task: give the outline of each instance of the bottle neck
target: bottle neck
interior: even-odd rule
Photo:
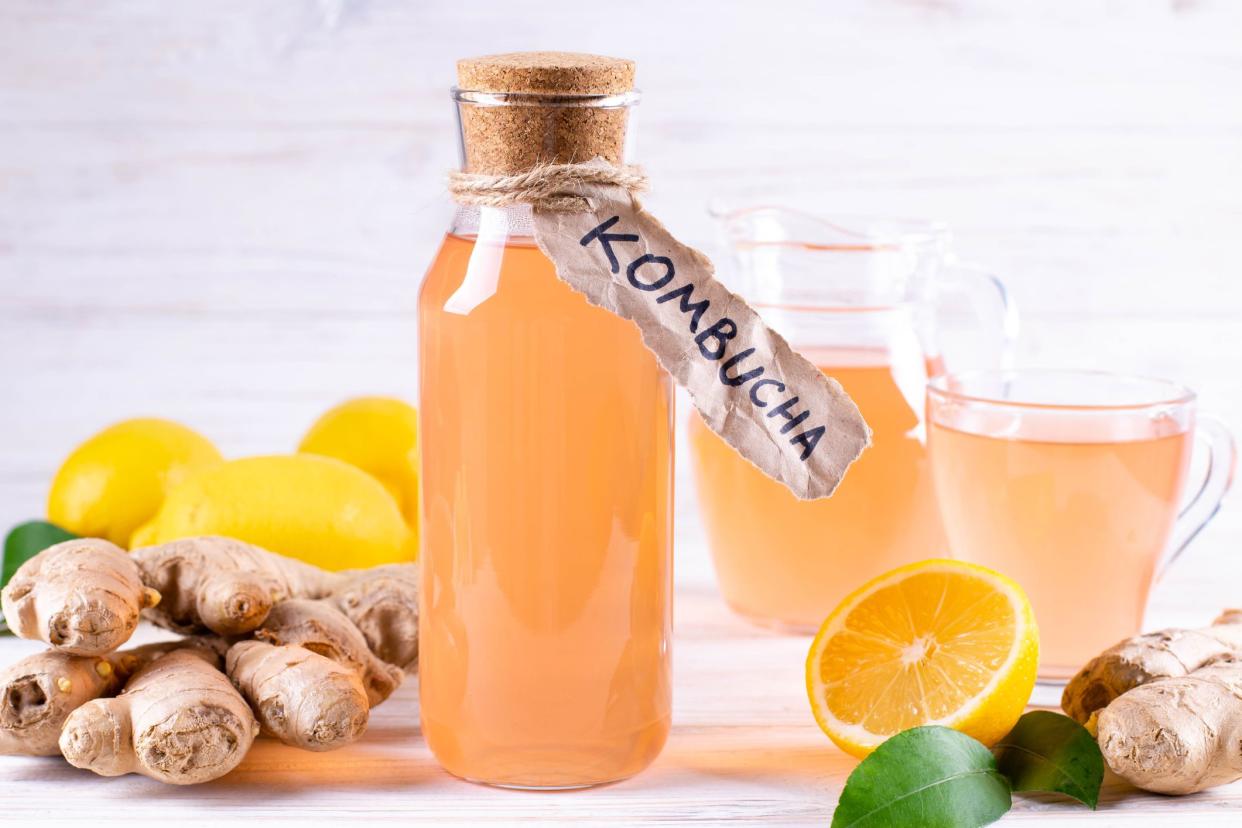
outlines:
[[[476,205],[465,205],[457,204],[449,231],[452,235],[476,239],[481,242],[503,244],[512,240],[533,239],[533,215],[530,205],[516,205],[505,207],[484,207]]]
[[[460,169],[487,175],[513,175],[546,163],[580,163],[599,157],[617,165],[630,162],[635,128],[634,106],[638,100],[638,93],[584,96],[501,95],[454,90]],[[532,211],[527,204],[501,208],[458,204],[450,229],[451,234],[498,242],[534,237]]]

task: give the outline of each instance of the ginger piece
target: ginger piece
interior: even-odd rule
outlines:
[[[255,639],[278,646],[297,645],[330,659],[350,669],[358,676],[367,692],[369,706],[374,707],[387,698],[404,680],[404,670],[378,658],[371,650],[366,639],[353,622],[330,602],[292,598],[275,606],[255,635]]]
[[[418,564],[391,564],[364,570],[353,570],[341,573],[344,582],[332,591],[330,599],[361,631],[373,653],[384,661],[410,671],[417,668],[420,570]]]
[[[289,598],[317,598],[326,595],[338,581],[337,575],[234,539],[214,536],[202,536],[173,541],[162,545],[137,549],[132,552],[144,582],[164,595],[164,601],[146,614],[157,625],[185,634],[208,631],[225,636],[245,635],[259,627],[275,604]]]
[[[106,541],[81,539],[54,546],[27,562],[4,593],[4,608],[16,631],[28,637],[43,637],[58,649],[22,661],[0,676],[0,751],[51,754],[58,748],[71,763],[106,776],[135,772],[172,784],[191,784],[221,777],[241,761],[261,726],[288,744],[312,750],[329,750],[354,741],[365,731],[370,707],[387,698],[417,661],[418,567],[397,565],[333,574],[239,541],[218,537],[196,537],[126,553]],[[218,637],[163,643],[104,656],[131,635],[144,608],[153,622],[185,634],[208,632],[232,638],[257,631],[259,640],[227,645]]]
[[[154,623],[184,634],[208,631],[223,636],[245,636],[261,626],[273,607],[290,599],[328,599],[356,625],[374,656],[407,670],[416,666],[419,587],[419,570],[416,564],[396,564],[334,574],[237,540],[204,535],[133,551],[145,583],[165,596],[163,602],[146,614]]]
[[[355,741],[365,730],[370,715],[367,694],[358,675],[351,668],[299,646],[278,646],[260,641],[243,641],[232,646],[227,654],[226,668],[228,675],[253,709],[264,731],[288,745],[314,751],[333,750]]]
[[[114,698],[92,700],[69,715],[58,740],[62,754],[72,764],[104,776],[116,776],[134,772],[171,784],[194,784],[213,780],[233,770],[243,759],[260,729],[247,703],[218,668],[218,655],[205,647],[181,647],[163,655],[138,671],[127,683],[122,693]]]
[[[52,649],[24,658],[0,673],[0,755],[59,755],[58,741],[63,724],[73,711],[93,699],[115,695],[132,674],[170,650],[191,647],[214,649],[220,659],[219,644],[202,640],[181,640],[151,644],[103,656],[77,656]]]
[[[371,707],[385,700],[404,678],[404,670],[379,658],[360,628],[331,600],[293,599],[277,603],[255,634],[255,640],[236,643],[228,652],[226,672],[254,709],[264,731],[288,745],[316,751],[333,750],[355,741],[365,731]],[[370,578],[359,572],[349,576],[351,606],[361,618],[397,619],[397,623],[373,623],[370,628],[385,651],[401,653],[404,642],[385,640],[412,619],[416,638],[417,604],[399,605],[409,599],[409,576],[404,566],[396,572],[379,572]]]
[[[1097,713],[1097,739],[1106,762],[1116,774],[1139,788],[1165,794],[1187,794],[1242,779],[1242,658],[1226,656],[1187,674],[1154,679],[1122,694]]]
[[[54,649],[23,658],[0,673],[0,755],[59,755],[58,741],[63,723],[72,711],[91,700],[116,693],[122,686],[123,676],[108,656],[77,656]]]
[[[1169,629],[1134,637],[1118,643],[1090,661],[1067,685],[1062,695],[1062,707],[1065,713],[1081,723],[1087,723],[1095,711],[1102,709],[1127,691],[1160,678],[1184,676],[1215,660],[1235,653],[1242,654],[1242,611],[1228,610],[1215,620],[1212,626],[1199,629]]]
[[[261,727],[287,744],[311,750],[329,750],[355,741],[366,729],[370,707],[387,698],[417,663],[419,568],[413,564],[394,565],[334,574],[238,541],[219,537],[196,537],[126,553],[106,541],[81,539],[54,546],[27,562],[4,592],[4,610],[18,633],[47,640],[57,649],[19,662],[0,676],[0,752],[51,754],[58,748],[70,763],[109,776],[135,772],[172,784],[192,784],[218,778],[240,763]],[[143,609],[153,622],[182,633],[214,633],[199,639],[162,643],[104,655],[129,638]],[[259,639],[229,645],[222,639],[252,634]]]
[[[19,637],[45,641],[58,651],[79,656],[98,656],[114,651],[128,640],[137,626],[141,609],[154,607],[160,600],[160,592],[144,586],[137,564],[123,549],[103,539],[81,538],[66,541],[47,548],[21,565],[3,591],[0,600],[8,627]]]

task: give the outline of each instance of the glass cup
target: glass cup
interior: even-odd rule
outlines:
[[[1069,371],[951,373],[929,381],[927,392],[930,464],[940,512],[953,557],[994,568],[1018,582],[1032,601],[1041,636],[1040,680],[1064,681],[1101,650],[1140,631],[1151,583],[1216,513],[1231,481],[1237,451],[1228,430],[1218,421],[1197,414],[1194,393],[1176,383],[1104,373]],[[1203,479],[1186,503],[1189,471],[1196,438],[1207,444],[1210,459]]]

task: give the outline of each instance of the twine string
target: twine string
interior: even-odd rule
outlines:
[[[505,207],[525,203],[539,210],[554,212],[587,212],[593,209],[591,199],[580,192],[580,186],[586,184],[621,186],[632,194],[647,190],[647,177],[639,167],[629,165],[617,167],[592,164],[544,164],[527,171],[512,175],[488,175],[456,171],[449,174],[449,192],[458,203],[494,207]]]

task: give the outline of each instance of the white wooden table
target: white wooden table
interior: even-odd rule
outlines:
[[[221,0],[193,5],[144,0],[0,0],[0,528],[40,514],[50,475],[70,447],[108,422],[141,413],[172,417],[204,431],[230,456],[292,449],[304,428],[331,403],[362,392],[414,396],[417,282],[446,223],[442,176],[455,159],[447,90],[457,56],[534,48],[566,48],[636,57],[643,89],[639,154],[657,184],[648,204],[687,241],[712,249],[707,198],[776,192],[830,211],[938,217],[954,225],[962,255],[996,266],[1024,310],[1021,362],[1134,371],[1182,379],[1242,434],[1242,5],[1224,0],[903,0],[744,2],[511,3],[500,0]],[[808,640],[756,630],[730,615],[717,597],[684,463],[679,466],[674,732],[658,763],[634,780],[594,791],[548,795],[496,791],[455,781],[436,768],[419,736],[413,683],[378,710],[366,740],[334,755],[309,755],[262,741],[235,775],[211,785],[175,790],[141,778],[101,779],[52,760],[0,758],[0,825],[238,822],[504,823],[825,824],[851,763],[819,733],[806,707],[801,666]],[[1203,623],[1221,606],[1242,604],[1242,505],[1237,497],[1152,596],[1151,625]],[[1018,797],[1007,822],[1186,825],[1242,822],[1242,786],[1177,800],[1139,794],[1110,781],[1098,814],[1039,797]],[[0,662],[31,650],[30,644],[4,639]]]
[[[498,790],[463,782],[440,770],[419,734],[415,679],[375,711],[367,735],[356,745],[328,754],[310,754],[262,738],[237,771],[219,781],[189,788],[173,788],[136,775],[108,780],[69,766],[61,760],[0,757],[0,824],[38,824],[61,817],[76,824],[211,824],[212,820],[306,823],[356,821],[368,824],[457,824],[554,823],[636,825],[767,824],[777,826],[825,825],[854,761],[834,748],[812,721],[805,696],[802,666],[809,638],[778,635],[754,628],[732,616],[711,589],[684,583],[678,593],[673,730],[664,752],[650,769],[629,781],[581,792],[537,793]],[[1052,797],[1018,794],[1004,822],[1039,821],[1043,824],[1084,821],[1083,825],[1236,824],[1242,820],[1242,783],[1181,800],[1141,793],[1110,776],[1097,813]],[[0,645],[0,661],[7,662],[40,647],[6,638]]]

